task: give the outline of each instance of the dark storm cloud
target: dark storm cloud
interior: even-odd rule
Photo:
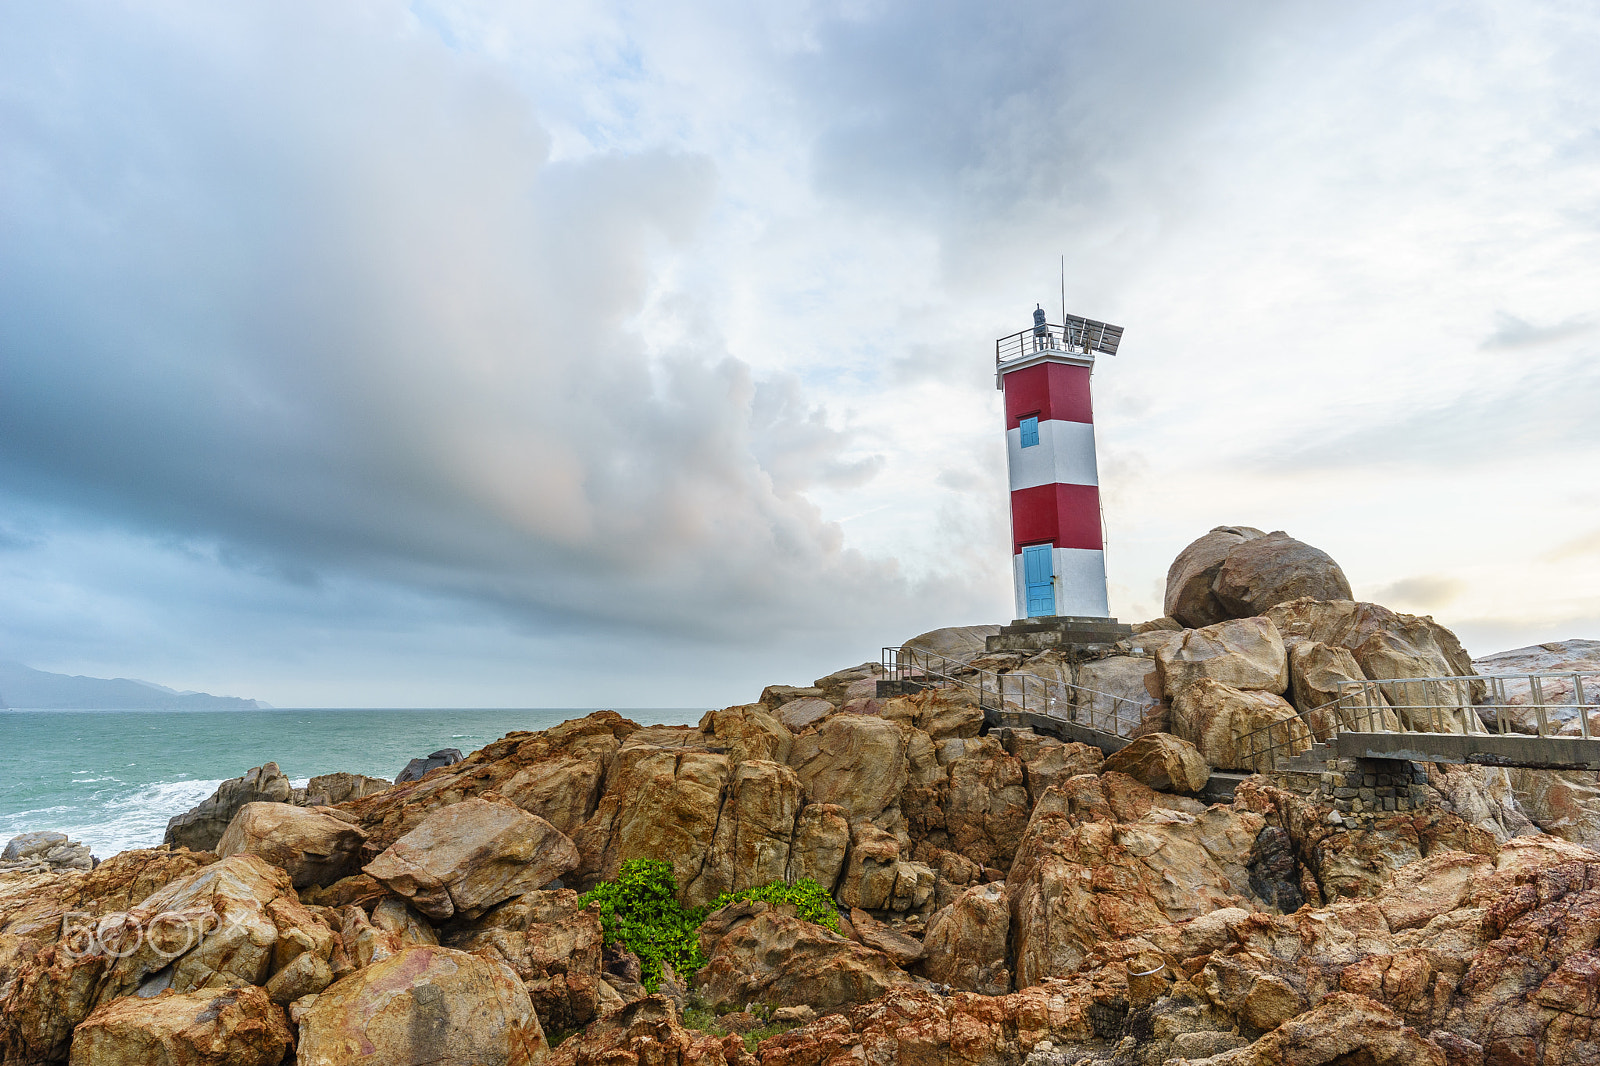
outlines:
[[[107,14],[44,8],[12,21],[0,84],[5,211],[1,239],[0,485],[15,498],[73,509],[88,521],[221,545],[216,557],[309,584],[327,567],[489,603],[534,620],[591,620],[720,633],[749,633],[752,626],[815,627],[841,602],[902,603],[911,594],[892,565],[861,559],[801,493],[820,484],[858,485],[876,469],[790,382],[762,383],[709,332],[651,358],[631,323],[644,304],[654,261],[695,238],[718,178],[707,158],[656,150],[551,163],[547,139],[525,102],[490,70],[407,31],[395,13],[285,4],[230,18],[215,10]]]

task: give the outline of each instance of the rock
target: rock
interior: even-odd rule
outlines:
[[[984,720],[983,711],[972,695],[963,689],[951,688],[929,688],[910,696],[893,698],[882,702],[879,708],[879,716],[908,728],[923,732],[934,742],[955,738],[975,738],[981,733]]]
[[[831,893],[837,884],[844,865],[850,842],[850,829],[845,808],[835,804],[807,804],[797,816],[785,879],[791,882],[809,878]]]
[[[51,831],[36,831],[17,835],[9,841],[0,857],[0,871],[17,868],[38,869],[42,871],[65,870],[92,870],[96,864],[87,845],[71,841],[65,834]]]
[[[530,815],[507,803],[496,803],[474,798],[440,809],[368,864],[363,870],[414,905],[429,918],[445,919],[458,912],[469,918],[506,899],[541,887],[577,866],[580,858],[573,842],[542,818]]]
[[[742,1038],[736,1035],[719,1036],[682,1027],[677,1008],[668,997],[648,996],[604,1016],[582,1032],[567,1039],[551,1052],[548,1066],[619,1066],[638,1063],[653,1066],[754,1066],[756,1059],[745,1052]]]
[[[1342,1063],[1360,1063],[1375,1066],[1448,1066],[1444,1050],[1407,1025],[1388,1008],[1368,998],[1346,992],[1337,992],[1300,1017],[1286,1020],[1256,1043],[1231,1057],[1230,1066],[1277,1066],[1284,1063],[1299,1066],[1331,1066]]]
[[[710,914],[701,928],[701,945],[710,962],[696,974],[696,986],[710,1007],[740,1007],[753,1001],[774,1006],[806,1005],[821,1010],[874,999],[893,987],[912,983],[910,978],[883,953],[847,939],[813,923],[783,914],[764,903],[730,905]]]
[[[999,634],[1001,626],[964,626],[933,630],[919,635],[905,642],[900,649],[902,655],[909,651],[933,654],[958,663],[967,663],[984,653],[987,638]]]
[[[946,745],[963,745],[963,755],[948,762],[949,781],[944,804],[943,822],[949,847],[985,866],[1008,866],[1028,821],[1032,805],[1022,760],[1006,754],[993,737],[949,740]]]
[[[1103,767],[1105,757],[1097,747],[1087,744],[1072,742],[1045,749],[1042,753],[1025,761],[1024,766],[1028,791],[1035,804],[1046,790],[1072,777],[1084,774],[1099,774]]]
[[[1007,878],[1016,986],[1025,988],[1050,976],[1077,972],[1097,944],[1239,904],[1248,891],[1247,858],[1265,819],[1261,815],[1181,801],[1199,809],[1199,814],[1160,805],[1175,802],[1122,774],[1108,773],[1098,779],[1080,778],[1047,793],[1038,805]]]
[[[288,803],[292,793],[291,783],[275,762],[269,762],[260,767],[253,768],[241,777],[222,782],[214,794],[191,810],[170,819],[163,843],[176,847],[186,847],[194,851],[211,851],[215,848],[240,807],[249,802]]]
[[[1587,673],[1600,673],[1600,640],[1573,639],[1546,643],[1497,653],[1473,660],[1474,670],[1485,675]],[[1546,677],[1541,679],[1541,693],[1547,722],[1559,723],[1563,733],[1577,734],[1578,713],[1575,688],[1570,677]],[[1536,703],[1529,680],[1507,680],[1503,685],[1507,701],[1512,707],[1509,716],[1519,730],[1532,731],[1537,724]],[[1592,722],[1591,736],[1600,736],[1600,722],[1595,717],[1600,708],[1600,678],[1585,677],[1583,697]]]
[[[1298,909],[1305,901],[1299,885],[1299,873],[1293,851],[1293,843],[1287,832],[1279,827],[1270,825],[1263,828],[1256,840],[1249,859],[1250,885],[1256,896],[1274,906],[1284,913],[1290,913]]]
[[[836,804],[844,808],[850,821],[877,817],[897,799],[907,780],[906,740],[901,729],[892,722],[868,716],[840,715],[824,719],[817,727],[795,738],[790,752],[790,765],[797,775],[809,802]]]
[[[1152,659],[1141,656],[1115,655],[1081,664],[1077,670],[1075,683],[1080,690],[1076,706],[1079,720],[1110,732],[1125,733],[1127,727],[1137,727],[1150,717],[1160,702],[1161,690],[1159,674]]]
[[[734,765],[747,760],[759,759],[787,763],[792,737],[791,731],[760,704],[751,704],[707,712],[700,721],[699,728],[712,744],[725,747]]]
[[[673,862],[681,902],[691,906],[686,891],[697,878],[713,844],[730,772],[729,755],[708,750],[704,745],[705,735],[696,730],[653,726],[629,736],[615,756],[607,773],[607,788],[594,816],[573,834],[583,860],[574,882],[580,886],[615,877],[623,861],[640,857]]]
[[[785,727],[797,734],[834,711],[836,706],[827,700],[814,697],[803,697],[782,704],[777,710],[776,715]]]
[[[1305,717],[1341,697],[1341,682],[1367,680],[1351,652],[1342,647],[1309,640],[1294,642],[1289,651],[1291,689],[1295,705]],[[1309,720],[1320,730],[1333,724],[1330,715],[1337,712],[1344,725],[1352,728],[1371,725],[1389,729],[1399,729],[1399,722],[1380,693],[1374,693],[1373,723],[1366,722],[1365,700],[1360,701],[1363,709],[1330,709]]]
[[[327,961],[310,952],[304,952],[273,976],[264,988],[272,1002],[284,1007],[306,996],[319,993],[334,981],[334,975]]]
[[[923,955],[918,971],[929,980],[963,990],[990,995],[1003,995],[1011,991],[1011,974],[1008,966],[1009,902],[1004,884],[988,884],[969,887],[951,904],[930,918],[923,944]]]
[[[516,975],[505,964],[444,947],[412,947],[345,977],[320,994],[299,1019],[298,1066],[342,1066],[355,1063],[381,1063],[385,1066],[428,1066],[459,1063],[480,1066],[528,1066],[543,1060],[548,1050],[529,997]]]
[[[398,784],[420,780],[430,771],[437,768],[454,765],[464,760],[462,754],[457,748],[445,748],[424,757],[413,758],[397,775],[393,783]]]
[[[882,952],[898,967],[907,968],[923,954],[922,943],[879,922],[866,912],[857,908],[851,910],[850,923],[857,936],[851,938],[869,947]]]
[[[805,698],[823,698],[823,692],[821,688],[813,686],[768,685],[762,692],[759,703],[774,714],[786,703]]]
[[[684,897],[695,905],[709,903],[721,894],[783,880],[789,865],[791,841],[795,834],[795,823],[802,799],[799,779],[789,767],[767,760],[751,760],[738,763],[730,777],[727,797],[722,806],[711,848],[699,873],[685,889]]]
[[[361,829],[331,815],[282,803],[253,802],[243,805],[215,848],[220,859],[242,853],[256,854],[289,873],[295,888],[332,883],[353,872],[365,834]]]
[[[1319,600],[1351,600],[1351,586],[1337,563],[1325,553],[1280,531],[1240,543],[1230,551],[1213,580],[1212,589],[1217,601],[1230,617],[1240,618],[1263,614],[1271,607],[1303,597]]]
[[[1378,687],[1407,728],[1455,732],[1483,732],[1483,727],[1471,705],[1484,694],[1484,682],[1434,683],[1406,679],[1453,677],[1459,672],[1447,645],[1440,642],[1440,635],[1450,633],[1429,620],[1403,616],[1394,628],[1376,632],[1354,649],[1353,655],[1368,679],[1386,681]]]
[[[152,998],[125,998],[106,1003],[81,1023],[73,1035],[70,1066],[277,1066],[294,1043],[283,1011],[262,989],[247,986],[229,989],[204,989],[183,994],[164,993]]]
[[[1194,745],[1209,764],[1214,768],[1259,770],[1269,768],[1252,765],[1252,753],[1241,750],[1240,739],[1275,723],[1284,723],[1271,733],[1271,739],[1288,743],[1278,754],[1286,757],[1310,748],[1312,740],[1309,730],[1286,701],[1270,692],[1244,691],[1210,679],[1203,679],[1189,684],[1179,692],[1173,704],[1173,728],[1178,737]],[[1264,747],[1266,734],[1261,735],[1260,742]]]
[[[836,897],[846,907],[903,912],[922,908],[931,900],[937,878],[933,870],[924,864],[908,861],[901,855],[899,842],[895,836],[865,821],[851,824],[851,844]]]
[[[1213,594],[1212,586],[1230,551],[1247,541],[1266,536],[1261,530],[1242,526],[1219,526],[1187,546],[1178,555],[1167,572],[1163,612],[1188,628],[1197,628],[1225,620],[1231,616]]]
[[[522,980],[544,1025],[567,1031],[587,1025],[606,1009],[601,965],[603,933],[597,911],[579,906],[577,893],[566,889],[527,893],[491,910],[474,922],[457,924],[445,937],[445,946],[497,959],[509,965]]]
[[[816,1020],[816,1012],[808,1006],[800,1005],[799,1006],[781,1007],[774,1010],[771,1017],[774,1024],[787,1025],[807,1025]]]
[[[1164,694],[1170,699],[1176,699],[1178,692],[1194,681],[1207,679],[1241,689],[1251,689],[1282,693],[1288,688],[1289,676],[1286,652],[1276,626],[1266,616],[1228,621],[1185,632],[1181,640],[1171,643],[1156,653],[1156,663]]]
[[[1205,759],[1192,743],[1165,733],[1155,733],[1138,738],[1119,751],[1106,758],[1103,770],[1124,773],[1158,791],[1175,791],[1193,794],[1201,791],[1209,780],[1210,768]]]
[[[390,787],[392,782],[384,779],[346,772],[329,774],[312,777],[304,790],[304,796],[300,804],[306,806],[333,806],[374,794]]]
[[[346,802],[339,810],[368,833],[368,852],[379,852],[419,825],[434,810],[491,792],[571,836],[596,813],[608,766],[624,740],[640,728],[614,711],[599,711],[540,732],[514,732],[422,780],[400,783],[374,794]],[[700,740],[704,740],[695,730],[681,730]]]
[[[883,676],[882,664],[874,662],[867,662],[838,671],[816,680],[815,686],[821,690],[823,698],[839,705],[855,699],[876,697],[876,681]]]

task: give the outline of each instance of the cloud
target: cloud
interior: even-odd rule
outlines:
[[[736,637],[773,629],[819,629],[840,602],[906,604],[917,596],[892,563],[851,552],[805,492],[865,485],[883,465],[789,376],[764,376],[730,353],[713,325],[682,321],[664,348],[639,330],[665,271],[702,237],[719,174],[706,156],[657,148],[555,161],[537,115],[495,66],[408,31],[399,9],[380,5],[365,12],[286,4],[189,22],[181,6],[164,18],[36,19],[28,48],[51,53],[46,65],[12,43],[5,97],[8,168],[0,270],[6,280],[0,489],[144,532],[215,546],[219,565],[247,565],[304,584],[339,570],[469,600],[533,620]]]
[[[1546,562],[1562,562],[1587,555],[1600,554],[1600,528],[1562,543],[1540,557]]]
[[[1467,584],[1459,579],[1444,575],[1421,575],[1396,581],[1375,592],[1372,597],[1376,602],[1399,607],[1413,607],[1425,610],[1444,607],[1457,600],[1467,588]]]
[[[1593,329],[1593,322],[1586,317],[1574,317],[1549,326],[1536,326],[1518,317],[1500,310],[1496,315],[1496,328],[1482,343],[1481,347],[1487,350],[1530,347],[1562,340],[1583,334]]]

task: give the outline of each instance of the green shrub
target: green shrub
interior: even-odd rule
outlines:
[[[606,946],[618,942],[641,959],[641,983],[649,993],[659,991],[664,960],[687,983],[707,961],[699,946],[698,929],[708,912],[734,902],[753,901],[795,905],[797,916],[840,933],[837,912],[826,890],[809,878],[791,883],[776,882],[719,896],[710,908],[683,908],[678,904],[671,862],[634,858],[623,863],[615,880],[601,883],[579,898],[580,905],[598,904]]]
[[[709,909],[714,910],[734,902],[749,901],[760,901],[772,904],[790,904],[795,906],[798,917],[822,926],[836,933],[841,933],[837,910],[828,892],[813,880],[807,878],[791,883],[777,882],[720,895]]]
[[[641,983],[649,993],[659,991],[663,961],[669,962],[676,973],[687,982],[706,961],[698,945],[697,931],[706,913],[702,908],[684,909],[677,902],[671,862],[637,859],[624,862],[615,881],[603,882],[579,898],[580,906],[598,902],[605,944],[619,942],[641,959]]]

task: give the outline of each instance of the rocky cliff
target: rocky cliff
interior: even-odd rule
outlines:
[[[1600,857],[1574,832],[1543,832],[1518,803],[1532,791],[1500,772],[1417,766],[1408,810],[1335,803],[1249,777],[1224,804],[1197,799],[1213,769],[1239,766],[1238,735],[1262,721],[1296,721],[1338,678],[1471,670],[1458,641],[1437,623],[1354,601],[1307,546],[1232,526],[1174,574],[1194,628],[1163,618],[1097,661],[981,654],[981,631],[918,637],[993,669],[1024,669],[1139,698],[1146,715],[1138,741],[1113,755],[1023,729],[990,727],[972,700],[949,688],[880,699],[871,663],[708,714],[695,726],[641,727],[612,711],[505,738],[410,782],[355,781],[297,797],[265,767],[173,823],[179,840],[81,869],[36,862],[0,874],[0,1061],[8,1063],[367,1064],[930,1064],[1187,1066],[1574,1063],[1600,1062]],[[579,896],[643,859],[672,863],[657,909],[691,920],[694,964],[646,975],[603,903]],[[812,881],[834,902],[838,919],[821,925],[761,886]]]

